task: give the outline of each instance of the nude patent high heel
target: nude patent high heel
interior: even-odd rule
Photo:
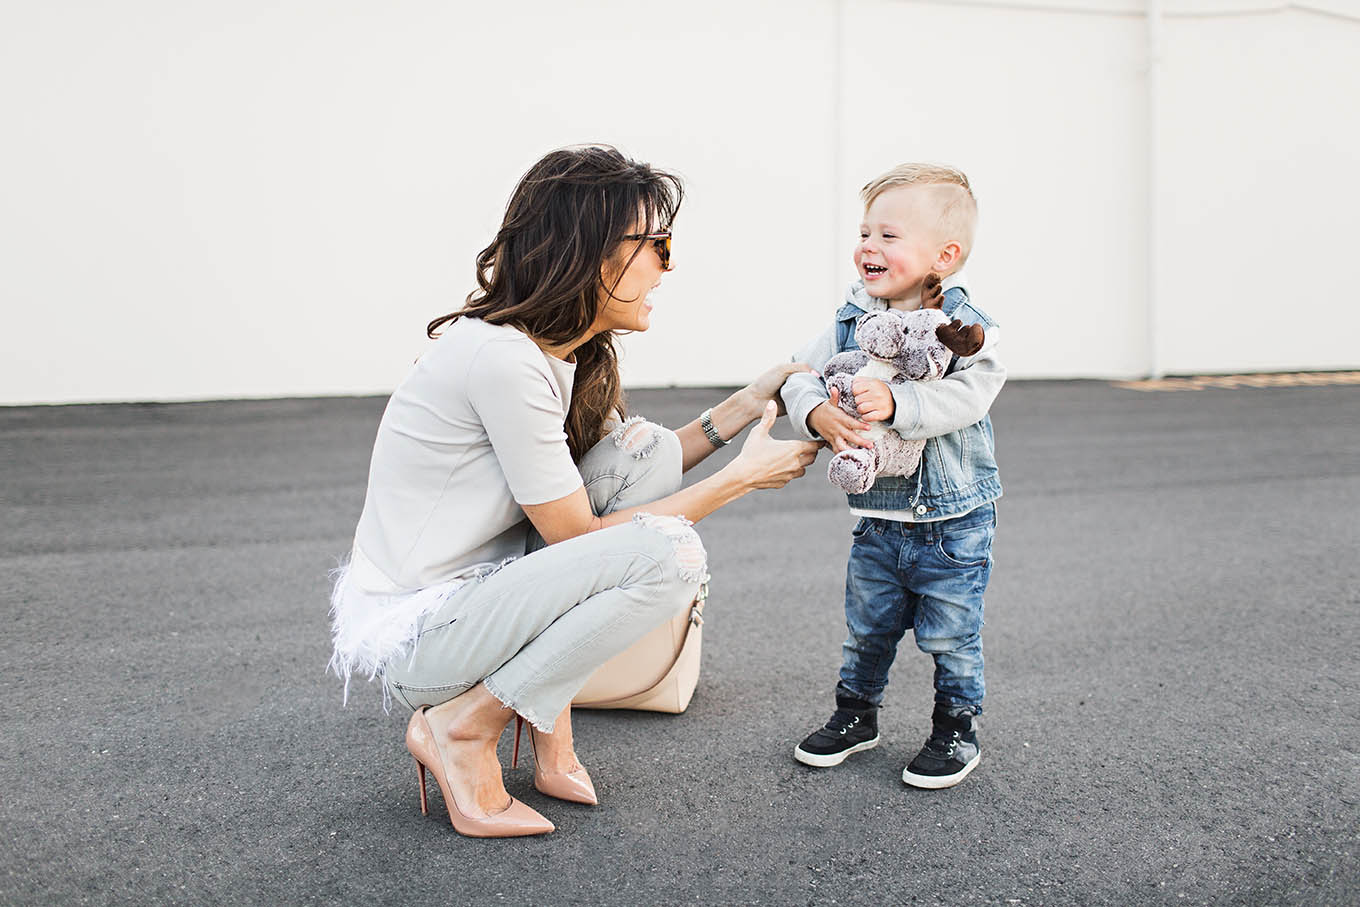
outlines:
[[[483,818],[473,818],[463,814],[451,792],[447,782],[442,755],[424,713],[427,707],[422,707],[413,714],[406,733],[406,744],[417,763],[422,815],[429,815],[425,774],[427,770],[433,774],[440,788],[453,828],[461,834],[473,837],[507,837],[536,835],[553,831],[555,826],[532,808],[512,797],[504,809]]]
[[[546,772],[542,768],[537,755],[534,739],[534,728],[530,724],[529,737],[530,745],[534,755],[534,788],[548,796],[565,801],[589,805],[598,805],[598,799],[592,782],[586,770],[582,768],[569,772]],[[517,767],[519,748],[520,732],[525,723],[523,718],[517,714],[514,744],[512,755],[512,768]]]

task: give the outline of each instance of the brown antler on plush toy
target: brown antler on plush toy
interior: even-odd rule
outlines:
[[[958,319],[951,321],[943,313],[938,277],[930,276],[924,287],[922,308],[908,312],[891,309],[870,313],[859,319],[854,336],[860,349],[836,354],[823,369],[828,389],[838,388],[840,408],[859,419],[852,387],[854,377],[876,378],[892,385],[908,380],[935,380],[943,377],[953,355],[969,356],[979,352],[985,339],[983,328],[976,324],[964,326]],[[828,465],[828,477],[831,483],[851,494],[866,492],[879,475],[910,475],[917,469],[925,440],[905,440],[880,421],[863,434],[874,442],[872,448],[852,448],[835,454]]]

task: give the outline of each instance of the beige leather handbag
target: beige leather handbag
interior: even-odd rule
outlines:
[[[632,709],[680,714],[687,708],[699,678],[704,603],[702,597],[690,607],[656,628],[627,649],[597,668],[572,702],[574,707],[609,709]]]

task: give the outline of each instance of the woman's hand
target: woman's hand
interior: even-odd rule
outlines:
[[[797,373],[815,371],[805,363],[780,363],[768,369],[744,388],[739,393],[747,398],[749,404],[752,408],[752,417],[763,412],[766,401],[775,400],[777,407],[777,415],[786,415],[786,409],[778,394],[788,377]]]
[[[804,474],[807,467],[815,461],[821,442],[779,440],[771,438],[769,433],[777,417],[777,406],[773,400],[769,400],[759,423],[752,428],[743,445],[740,453],[730,466],[742,470],[745,482],[752,488],[779,488]],[[772,373],[767,372],[764,378]]]
[[[748,385],[740,389],[710,410],[712,427],[724,441],[733,439],[754,421],[761,418],[768,403],[775,402],[777,414],[786,412],[777,394],[789,376],[801,372],[814,372],[804,363],[781,363],[768,369]],[[683,471],[687,471],[713,453],[715,447],[707,438],[697,420],[676,431],[681,441],[683,454]]]

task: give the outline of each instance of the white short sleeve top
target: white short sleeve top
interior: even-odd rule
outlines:
[[[480,565],[524,554],[528,523],[521,507],[560,499],[582,486],[581,476],[571,458],[564,425],[571,398],[575,365],[547,355],[519,329],[464,317],[448,325],[394,392],[381,419],[371,461],[367,493],[357,529],[350,578],[370,593],[401,594],[455,579]]]

